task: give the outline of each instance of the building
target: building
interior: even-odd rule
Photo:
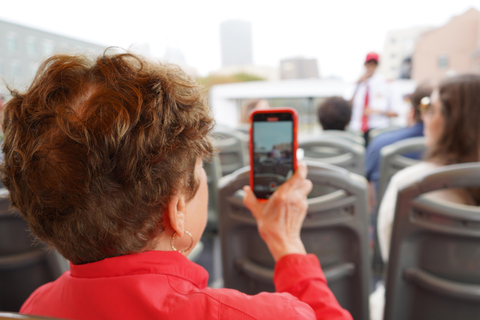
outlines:
[[[480,12],[473,7],[461,15],[452,18],[448,23],[443,26],[427,32],[422,35],[417,43],[413,57],[413,61],[412,78],[417,81],[422,81],[428,79],[440,79],[450,74],[473,72],[480,72]]]
[[[173,63],[179,65],[186,65],[187,63],[186,57],[181,49],[177,47],[167,47],[163,56],[163,60],[168,61],[166,62]]]
[[[319,73],[317,60],[313,58],[312,59],[306,58],[298,57],[296,58],[292,58],[284,59],[280,61],[280,77],[282,80],[291,79],[319,79]]]
[[[221,53],[222,67],[229,66],[250,65],[253,63],[252,44],[252,30],[250,21],[236,20],[229,20],[221,23],[220,27]]]
[[[472,71],[475,73],[480,73],[480,47],[478,48],[477,48],[473,54],[473,67]]]
[[[174,47],[168,46],[165,51],[164,55],[161,59],[162,62],[178,65],[182,70],[190,76],[195,78],[199,75],[196,69],[190,66],[187,62],[185,55],[182,50],[178,47]]]
[[[0,20],[0,77],[15,88],[20,88],[29,83],[32,79],[42,61],[48,56],[57,52],[77,52],[99,54],[105,50],[105,46],[95,44],[63,36],[31,28]],[[6,93],[4,81],[0,81],[0,91]]]
[[[419,38],[423,33],[432,29],[432,27],[414,27],[406,29],[389,31],[387,35],[382,55],[380,57],[379,72],[388,79],[410,79],[411,75],[412,62],[412,58],[415,48],[415,46]]]

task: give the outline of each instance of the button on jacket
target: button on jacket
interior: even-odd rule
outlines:
[[[63,274],[60,278],[37,289],[22,306],[21,313],[72,319],[225,319],[233,320],[238,319],[351,319],[350,313],[342,309],[329,289],[317,258],[313,255],[288,255],[278,261],[275,268],[274,281],[277,293],[262,293],[251,296],[232,289],[214,289],[207,287],[208,274],[204,268],[190,261],[178,252],[148,251],[143,253],[120,256],[82,265],[71,265],[71,271]]]

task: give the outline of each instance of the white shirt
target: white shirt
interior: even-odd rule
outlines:
[[[375,73],[375,74],[362,83],[358,84],[352,104],[352,117],[349,126],[352,131],[360,131],[364,109],[366,89],[368,84],[369,92],[369,107],[374,110],[383,111],[387,111],[391,110],[391,90],[390,86],[381,75]],[[379,129],[387,127],[390,125],[390,120],[387,116],[379,114],[370,115],[368,121],[369,129]]]
[[[396,173],[392,178],[388,186],[379,209],[378,214],[377,230],[380,249],[384,261],[387,262],[389,253],[397,198],[398,191],[406,185],[414,183],[419,177],[429,173],[432,170],[437,168],[438,166],[430,162],[423,162],[406,168]],[[463,188],[449,188],[427,192],[424,196],[439,202],[450,202],[472,206],[477,206],[471,195]]]
[[[404,186],[412,183],[418,179],[420,175],[422,175],[436,168],[435,164],[428,162],[421,162],[421,163],[408,167],[396,173],[391,179],[383,197],[379,209],[377,219],[377,231],[380,250],[382,258],[385,262],[388,261],[391,237],[398,191]]]

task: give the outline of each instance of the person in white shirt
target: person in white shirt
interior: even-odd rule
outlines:
[[[367,54],[364,65],[365,67],[365,72],[356,83],[356,88],[350,101],[352,105],[352,115],[349,127],[353,131],[363,131],[367,146],[369,139],[369,133],[371,129],[379,129],[388,127],[390,123],[389,119],[399,115],[391,109],[391,91],[390,86],[384,78],[379,74],[375,73],[379,63],[379,54],[372,52]]]

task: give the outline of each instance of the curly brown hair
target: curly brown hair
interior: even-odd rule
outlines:
[[[163,212],[172,196],[182,191],[191,200],[199,187],[194,173],[197,157],[210,158],[214,152],[208,134],[215,125],[201,88],[176,66],[152,62],[132,53],[116,53],[108,49],[96,59],[80,55],[56,55],[49,58],[41,65],[32,84],[25,93],[11,90],[13,98],[6,104],[3,125],[5,140],[3,146],[4,158],[2,182],[9,191],[12,206],[18,208],[37,237],[54,246],[62,255],[75,264],[93,262],[109,257],[151,249],[153,241],[163,230]]]

